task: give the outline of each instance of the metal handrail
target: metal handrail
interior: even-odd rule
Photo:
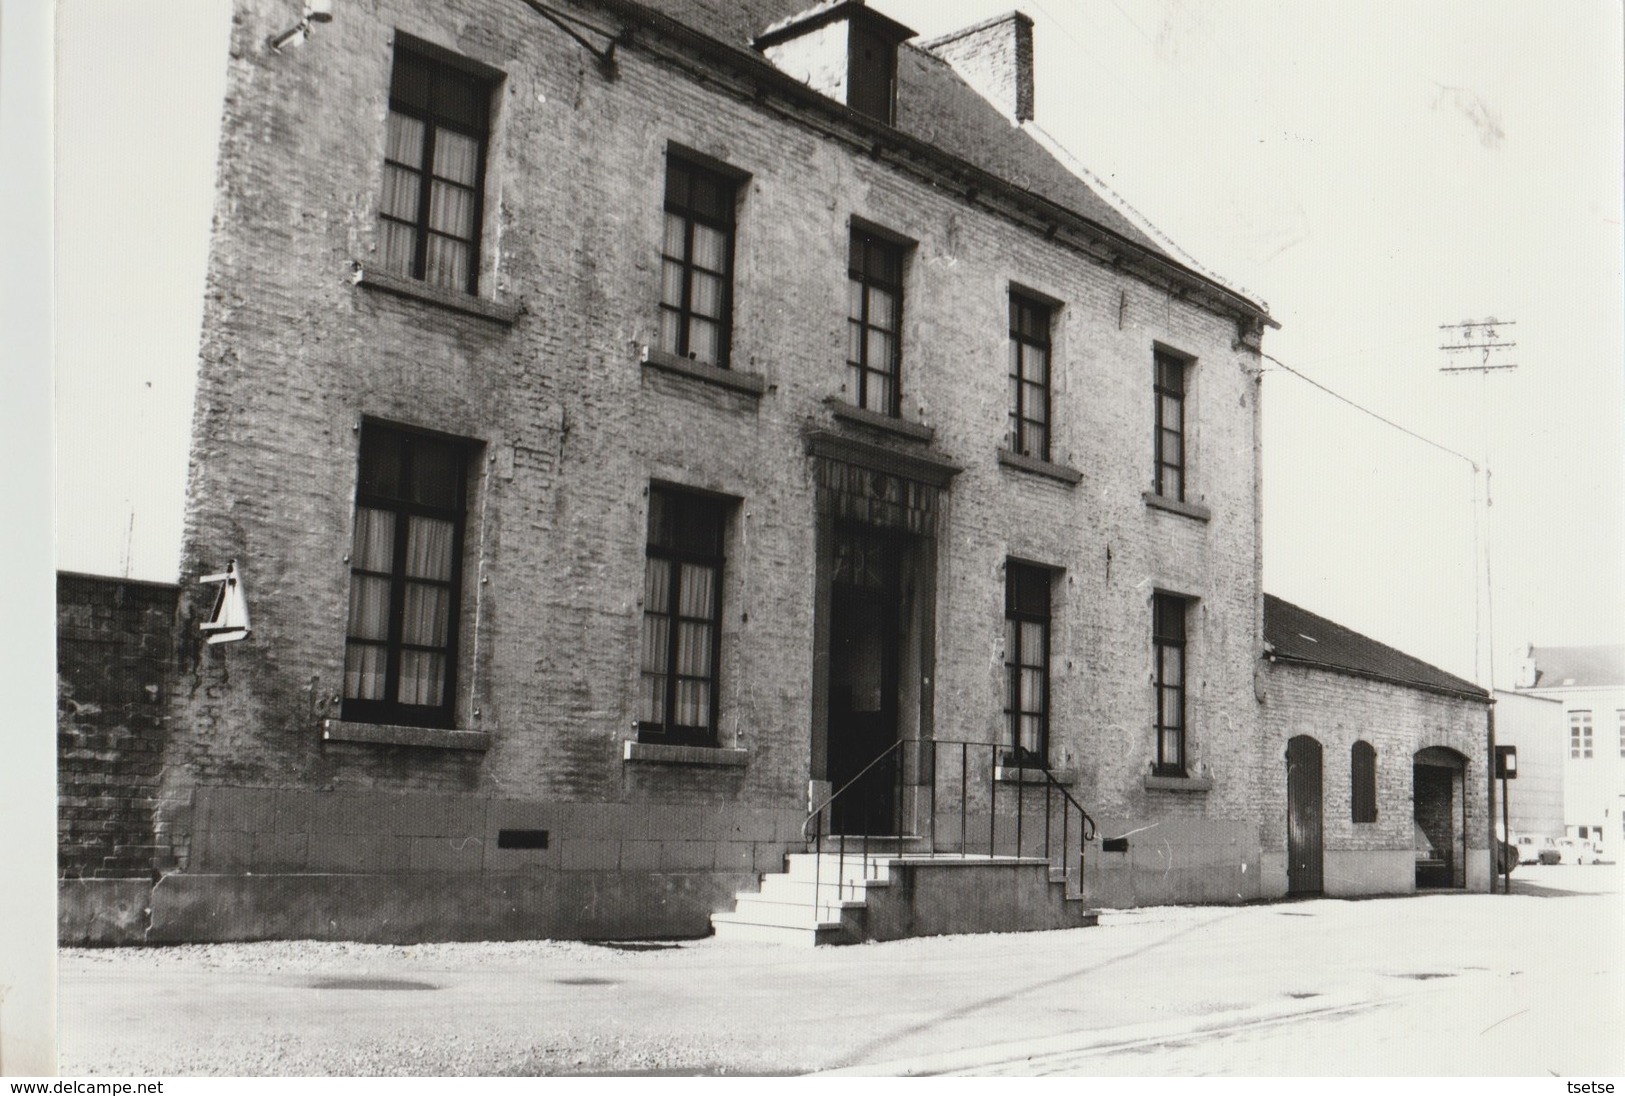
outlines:
[[[807,826],[822,816],[842,794],[862,780],[875,766],[892,754],[899,754],[903,745],[910,740],[898,739],[876,756],[808,815],[801,828],[803,839],[807,838]],[[815,915],[821,904],[822,888],[822,823],[814,830],[814,892],[813,896]],[[844,830],[840,836],[837,864],[836,900],[840,902],[842,890],[845,886],[846,834]],[[867,827],[863,836],[862,857],[862,871],[865,881],[869,876],[869,838]],[[898,764],[899,793],[897,797],[899,816],[897,829],[901,838],[901,787],[902,765]]]
[[[936,739],[897,739],[811,810],[801,826],[802,837],[814,842],[814,906],[822,906],[822,843],[825,815],[838,800],[888,758],[897,760],[894,835],[900,846],[903,838],[904,745],[930,747],[930,832],[935,840],[937,808],[937,747],[960,746],[961,762],[959,807],[961,856],[969,856],[970,843],[966,825],[969,813],[969,760],[972,747],[989,749],[988,856],[996,856],[998,843],[998,771],[1001,752],[1009,748],[997,742]],[[1060,868],[1064,879],[1070,876],[1068,865],[1071,842],[1071,811],[1078,814],[1078,896],[1082,896],[1085,847],[1099,835],[1095,821],[1043,760],[1031,759],[1018,767],[1035,770],[1044,776],[1044,858],[1054,865],[1057,859],[1052,853],[1053,810],[1051,804],[1055,792],[1060,794],[1061,826]],[[1015,856],[1021,857],[1025,841],[1025,779],[1016,782]],[[837,898],[844,893],[848,833],[839,834]],[[868,826],[864,829],[861,854],[863,879],[868,879],[871,859]],[[916,819],[923,804],[915,803]]]
[[[838,797],[853,786],[877,764],[889,754],[899,751],[904,744],[916,740],[898,739],[874,758],[855,775],[828,796],[823,803],[809,812],[801,828],[802,835],[805,840],[810,836],[807,832],[807,826],[835,801]]]

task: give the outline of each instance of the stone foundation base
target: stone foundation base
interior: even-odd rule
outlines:
[[[746,872],[535,871],[520,873],[454,873],[222,875],[172,874],[157,882],[64,880],[60,886],[59,939],[64,946],[251,941],[275,939],[316,939],[401,944],[442,941],[696,937],[710,933],[709,914],[731,906],[734,892],[755,886],[756,875]]]

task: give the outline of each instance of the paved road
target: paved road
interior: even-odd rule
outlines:
[[[607,945],[549,942],[402,947],[301,943],[62,952],[60,1041],[64,1074],[328,1074],[791,1073],[844,1069],[860,1073],[1240,1075],[1621,1075],[1625,1068],[1618,1032],[1625,1029],[1625,915],[1618,868],[1520,868],[1512,896],[1451,894],[1361,901],[1316,900],[1243,907],[1167,907],[1107,913],[1096,930],[921,940],[816,951],[715,941]]]

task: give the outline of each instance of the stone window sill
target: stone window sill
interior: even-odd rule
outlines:
[[[1042,785],[1046,784],[1043,770],[1029,767],[1007,766],[1002,764],[995,767],[994,778],[996,782]],[[1051,770],[1050,773],[1057,785],[1070,786],[1076,782],[1076,773],[1072,770]]]
[[[485,750],[489,748],[489,736],[486,732],[383,724],[374,724],[328,719],[322,721],[322,736],[324,740],[422,747],[440,749]]]
[[[1150,491],[1142,492],[1142,498],[1146,506],[1187,517],[1202,522],[1208,522],[1211,518],[1211,512],[1207,507],[1197,504],[1170,499]]]
[[[647,367],[714,385],[759,398],[766,390],[766,379],[760,374],[725,369],[696,361],[682,358],[670,352],[654,347],[646,347],[643,352],[642,363]]]
[[[933,427],[908,421],[862,408],[832,397],[824,401],[837,420],[895,434],[908,439],[929,444],[934,440],[935,432]]]
[[[1081,472],[1069,466],[1035,458],[1001,448],[998,452],[998,461],[1002,466],[1056,480],[1071,486],[1080,482],[1082,477]]]
[[[1156,790],[1178,792],[1207,792],[1214,786],[1210,777],[1185,777],[1146,775],[1144,779],[1144,787],[1148,790]]]
[[[407,278],[367,268],[359,268],[355,275],[355,282],[360,288],[387,293],[495,322],[504,326],[511,326],[522,312],[517,306],[499,303],[469,294],[447,290],[416,279]]]
[[[623,761],[685,766],[740,768],[745,767],[748,761],[748,750],[714,747],[684,746],[640,742],[627,739],[624,743]]]

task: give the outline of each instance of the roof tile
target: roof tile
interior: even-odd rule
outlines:
[[[1488,693],[1479,686],[1267,593],[1264,602],[1264,639],[1280,659],[1367,676],[1397,684],[1488,700]]]

